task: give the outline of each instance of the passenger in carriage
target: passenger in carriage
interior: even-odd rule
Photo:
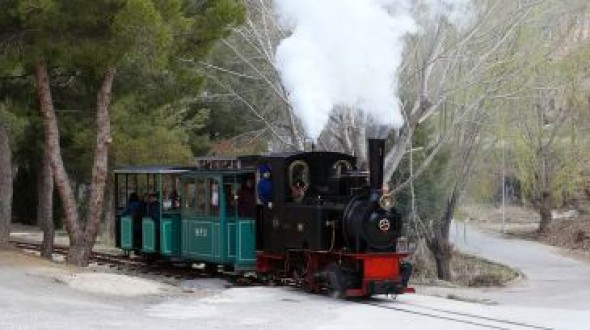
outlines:
[[[154,220],[154,229],[155,249],[157,252],[160,248],[160,231],[161,209],[161,204],[158,197],[158,193],[149,193],[149,203],[147,207],[147,215]]]
[[[140,201],[141,205],[142,216],[147,215],[150,202],[150,194],[147,192],[143,194],[141,202]]]
[[[145,213],[143,203],[140,201],[137,193],[133,192],[130,196],[127,204],[124,210],[121,215],[124,216],[131,216],[132,220],[133,236],[133,244],[134,248],[139,248],[141,245],[141,219]]]
[[[170,197],[171,203],[172,210],[173,209],[179,209],[181,204],[180,202],[180,198],[176,190],[173,190],[170,194],[169,199]]]
[[[158,226],[159,226],[160,218],[160,204],[158,200],[158,194],[156,193],[153,193],[149,194],[148,215],[150,217],[155,221]]]
[[[129,199],[126,206],[121,215],[124,216],[130,216],[134,217],[138,216],[141,211],[142,207],[141,203],[139,200],[138,193],[134,192],[130,194]]]
[[[238,215],[241,217],[254,218],[256,211],[256,200],[254,186],[254,177],[248,176],[243,180],[241,185],[237,193]]]

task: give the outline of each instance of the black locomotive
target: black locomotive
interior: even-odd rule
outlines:
[[[271,276],[292,278],[309,291],[321,291],[327,289],[339,296],[367,296],[380,293],[400,294],[406,291],[411,268],[403,259],[407,256],[407,251],[398,251],[399,239],[402,235],[402,218],[395,208],[392,198],[383,188],[383,170],[384,140],[372,139],[368,141],[369,153],[369,174],[359,171],[356,166],[356,158],[346,154],[331,152],[307,152],[273,155],[260,159],[271,169],[273,188],[272,201],[259,208],[256,219],[257,237],[257,272]]]

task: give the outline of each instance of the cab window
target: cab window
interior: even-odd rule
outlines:
[[[305,192],[309,186],[309,167],[306,162],[301,160],[297,160],[290,164],[288,171],[288,191],[290,192],[287,196],[287,201],[297,202],[301,202],[303,200]]]
[[[332,167],[337,177],[338,177],[347,172],[352,170],[352,166],[350,162],[345,160],[338,160],[338,161],[334,163],[333,167]]]

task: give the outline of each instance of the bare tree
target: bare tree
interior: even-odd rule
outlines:
[[[522,109],[515,115],[517,122],[515,126],[514,143],[512,154],[515,161],[516,173],[526,192],[534,200],[539,212],[540,217],[539,232],[545,232],[552,221],[552,209],[557,199],[563,198],[563,192],[575,190],[576,177],[586,163],[581,151],[583,147],[575,136],[574,130],[580,130],[576,127],[580,122],[578,104],[567,99],[565,85],[560,88],[543,88],[537,91],[539,96],[521,102]],[[534,111],[527,110],[527,104]]]
[[[431,250],[436,262],[438,278],[445,280],[451,280],[452,275],[450,265],[450,261],[452,257],[452,246],[449,240],[449,234],[450,226],[460,199],[471,177],[475,161],[481,146],[481,136],[482,128],[485,124],[487,117],[483,108],[479,110],[465,124],[458,127],[454,135],[453,144],[452,159],[449,164],[449,169],[451,172],[451,178],[448,183],[450,187],[448,194],[444,202],[443,212],[439,219],[434,219],[429,224],[429,229],[426,235],[426,239],[430,250]]]
[[[274,68],[276,47],[285,34],[279,27],[274,14],[271,0],[243,0],[246,10],[246,16],[244,25],[234,28],[230,36],[220,41],[209,61],[196,62],[188,60],[183,60],[188,64],[192,65],[209,78],[211,86],[226,94],[228,98],[238,101],[264,129],[270,138],[272,149],[276,151],[281,150],[304,150],[304,135],[300,124],[293,112],[288,100],[287,94],[280,81],[278,71]]]
[[[545,232],[552,221],[552,209],[555,205],[568,203],[568,196],[574,196],[578,187],[579,176],[587,160],[584,151],[584,141],[580,136],[589,129],[584,110],[586,100],[583,94],[584,69],[588,53],[580,45],[590,24],[579,13],[586,13],[587,3],[580,6],[571,8],[553,19],[553,23],[544,25],[541,35],[545,48],[537,55],[544,60],[535,65],[525,79],[519,79],[518,83],[522,89],[513,103],[514,111],[507,115],[508,121],[517,124],[508,126],[509,138],[512,143],[509,151],[515,170],[515,174],[528,197],[539,211],[540,218],[539,231]]]

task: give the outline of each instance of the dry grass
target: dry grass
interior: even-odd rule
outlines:
[[[552,245],[567,247],[571,249],[590,250],[590,218],[586,217],[582,218],[578,218],[574,220],[569,220],[555,221],[550,227],[546,234],[540,235],[541,240]]]
[[[454,277],[453,281],[459,285],[473,287],[491,287],[502,286],[516,279],[520,276],[518,272],[507,266],[467,254],[455,253],[451,264]]]
[[[586,260],[590,260],[590,217],[586,215],[572,220],[562,220],[554,221],[550,226],[547,232],[541,235],[537,235],[539,240],[547,244],[568,249],[569,250],[578,256],[582,257]]]
[[[469,287],[501,287],[521,276],[518,272],[511,268],[504,265],[492,262],[488,260],[454,251],[451,261],[452,281],[448,282],[441,281],[437,279],[435,260],[424,246],[419,247],[412,256],[412,262],[414,266],[414,272],[412,276],[412,282],[419,284],[427,284],[452,287],[456,286]]]

